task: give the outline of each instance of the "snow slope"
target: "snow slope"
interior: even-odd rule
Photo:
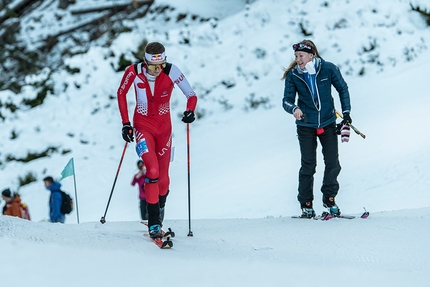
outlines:
[[[132,32],[123,34],[108,47],[93,44],[87,53],[64,59],[69,66],[81,68],[80,74],[54,73],[56,95],[49,96],[43,106],[10,114],[6,108],[0,107],[7,119],[0,124],[0,155],[3,162],[8,154],[23,158],[29,151],[40,152],[50,146],[73,151],[67,154],[59,153],[25,164],[11,160],[1,167],[1,185],[17,190],[19,178],[32,171],[38,180],[19,189],[23,199],[30,207],[33,222],[6,217],[0,217],[0,249],[6,259],[0,274],[6,281],[16,283],[37,286],[141,286],[147,283],[168,283],[175,286],[258,286],[311,284],[330,287],[334,282],[346,286],[427,286],[430,254],[424,242],[429,236],[430,197],[428,193],[429,150],[430,136],[422,127],[428,120],[427,71],[430,61],[427,51],[430,39],[429,28],[418,14],[410,10],[409,2],[398,0],[388,6],[382,1],[295,2],[286,6],[285,1],[265,0],[256,1],[245,7],[244,1],[228,1],[231,10],[204,10],[185,1],[164,1],[156,3],[178,6],[174,13],[185,12],[220,17],[201,24],[189,17],[186,23],[159,24],[160,19],[142,18],[129,24],[134,27]],[[174,228],[177,236],[173,250],[159,250],[143,236],[144,230],[138,219],[137,189],[130,186],[137,159],[132,144],[128,147],[104,225],[98,222],[104,212],[124,144],[120,134],[121,124],[115,98],[116,89],[122,75],[112,69],[121,53],[129,55],[143,38],[165,42],[169,60],[178,65],[195,88],[199,97],[198,110],[203,116],[191,125],[191,197],[193,238],[188,237],[187,181],[185,127],[178,116],[186,105],[181,91],[175,91],[172,109],[174,132],[175,159],[171,166],[171,193],[168,199],[165,226]],[[300,211],[296,198],[299,153],[293,118],[282,110],[281,101],[283,91],[282,70],[293,59],[291,45],[301,40],[300,23],[310,31],[323,57],[339,66],[350,88],[353,124],[368,137],[364,140],[353,133],[349,143],[340,145],[342,172],[339,179],[342,188],[336,200],[344,213],[360,215],[364,206],[372,214],[369,219],[335,220],[326,222],[290,219]],[[80,224],[76,224],[76,211],[67,217],[67,225],[46,224],[48,195],[41,180],[46,175],[57,177],[72,156],[75,162]],[[36,92],[28,85],[19,96],[7,91],[0,91],[1,100],[18,103],[24,98],[33,98]],[[318,213],[323,212],[319,187],[323,171],[320,163],[315,179],[315,206]],[[62,180],[63,188],[74,194],[73,178]],[[42,34],[57,27],[48,21],[36,30]],[[28,77],[28,82],[43,79],[49,72],[48,66],[39,76]],[[249,106],[251,100],[268,100],[254,109]],[[11,140],[11,131],[18,133],[18,139]],[[37,39],[29,38],[29,45],[37,45]],[[181,44],[185,38],[189,39],[191,44]],[[130,107],[134,105],[130,92]],[[424,1],[413,2],[424,6]]]
[[[0,230],[3,235],[0,239],[2,254],[7,259],[0,272],[5,282],[16,285],[39,286],[141,286],[157,284],[168,284],[174,286],[297,286],[305,283],[318,286],[331,286],[335,284],[342,286],[427,286],[429,277],[430,253],[426,247],[430,220],[430,208],[374,213],[367,219],[335,219],[326,222],[321,221],[294,219],[286,217],[255,219],[194,220],[192,226],[194,237],[188,237],[188,222],[183,220],[167,220],[165,226],[174,226],[176,233],[173,250],[161,250],[143,236],[144,226],[137,221],[99,223],[95,222],[62,225],[27,221],[8,217],[0,217]]]

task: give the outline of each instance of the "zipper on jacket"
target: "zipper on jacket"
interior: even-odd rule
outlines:
[[[318,113],[318,128],[320,127],[320,123],[321,123],[320,119],[321,103],[319,95],[318,88],[316,80],[319,73],[320,69],[319,69],[316,74],[315,77],[315,83],[318,100],[319,104],[319,108],[316,106],[314,100],[313,102],[313,97],[312,92],[309,86],[305,80],[298,75],[293,72],[293,75],[300,79],[300,80],[304,82],[309,91],[312,98],[312,102],[314,103],[314,107],[315,106]]]

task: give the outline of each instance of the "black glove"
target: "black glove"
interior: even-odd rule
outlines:
[[[301,121],[306,122],[307,122],[307,115],[306,114],[302,114],[301,118],[300,119]]]
[[[335,133],[338,135],[339,135],[341,134],[341,130],[343,125],[343,122],[341,122],[337,124],[336,125]]]
[[[133,130],[132,126],[131,126],[130,122],[128,122],[123,124],[122,132],[122,136],[125,141],[128,142],[132,142],[134,141]]]
[[[193,111],[192,110],[188,110],[183,113],[183,116],[182,121],[185,123],[192,123],[195,119],[195,115]]]
[[[343,115],[343,119],[342,124],[352,124],[352,120],[349,113],[344,113]]]

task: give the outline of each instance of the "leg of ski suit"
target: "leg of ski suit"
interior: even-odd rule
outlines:
[[[159,198],[167,196],[170,181],[168,173],[170,163],[171,145],[171,125],[169,123],[164,125],[158,130],[156,132],[152,132],[147,129],[141,128],[135,131],[137,144],[144,140],[146,143],[146,150],[141,157],[146,166],[146,175],[147,181],[145,184],[146,199],[148,206],[148,212],[149,216],[148,221],[148,225],[161,224],[160,219],[160,210]]]

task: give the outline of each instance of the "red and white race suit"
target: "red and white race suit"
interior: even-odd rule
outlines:
[[[146,184],[145,187],[147,202],[151,204],[155,204],[159,201],[159,196],[165,196],[168,192],[170,181],[168,173],[170,161],[172,141],[172,128],[170,114],[170,101],[173,88],[175,83],[187,98],[186,109],[194,111],[197,103],[197,97],[186,78],[177,66],[171,64],[170,70],[166,73],[166,69],[157,76],[153,85],[153,91],[152,93],[148,78],[152,78],[146,73],[146,66],[135,65],[133,64],[126,69],[117,92],[118,104],[123,124],[130,122],[128,113],[127,100],[126,95],[132,84],[134,85],[136,100],[136,104],[133,119],[133,124],[136,143],[136,151],[138,155],[145,163],[147,169],[146,176],[148,180],[152,180],[153,184]],[[139,71],[136,75],[136,70],[141,70]]]

